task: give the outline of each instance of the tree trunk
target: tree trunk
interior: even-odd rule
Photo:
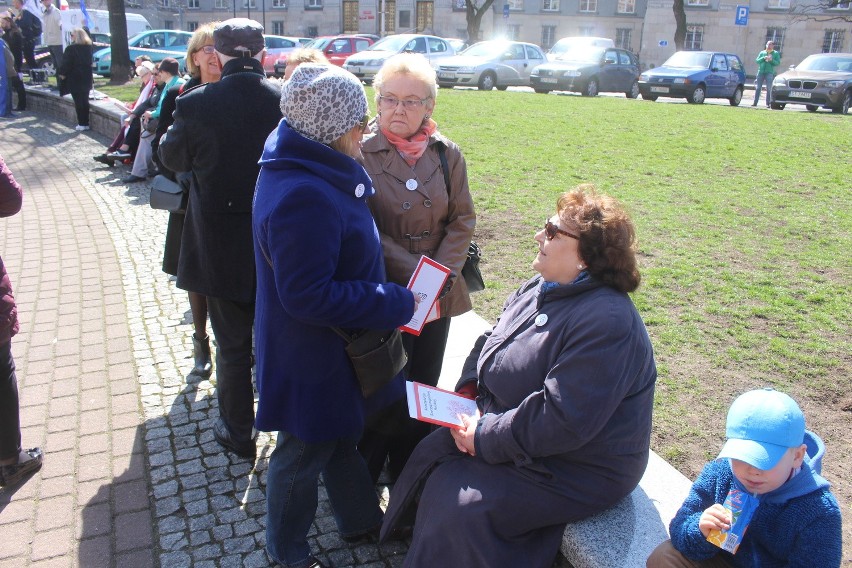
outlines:
[[[684,44],[687,31],[687,23],[684,5],[684,0],[673,0],[673,10],[676,26],[674,41],[677,52],[684,49]]]
[[[466,14],[468,41],[469,45],[475,43],[481,39],[481,32],[480,28],[482,18],[489,10],[495,0],[486,0],[481,7],[477,7],[474,3],[475,0],[465,0],[466,8]]]
[[[111,39],[111,45],[110,84],[124,84],[132,77],[133,73],[129,52],[124,0],[107,0],[107,5],[109,12],[109,16]]]

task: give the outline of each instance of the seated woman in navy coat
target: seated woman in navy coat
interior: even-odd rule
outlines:
[[[455,390],[477,399],[478,415],[464,418],[464,430],[438,429],[420,443],[393,488],[382,532],[383,539],[405,526],[413,504],[418,501],[413,538],[404,567],[464,566],[477,567],[550,567],[554,561],[566,523],[580,520],[612,506],[636,488],[648,461],[656,368],[650,341],[644,325],[628,294],[638,287],[640,279],[635,260],[635,227],[615,199],[595,193],[593,186],[582,186],[558,198],[557,211],[534,237],[539,249],[532,266],[539,274],[510,296],[495,328],[478,339]]]

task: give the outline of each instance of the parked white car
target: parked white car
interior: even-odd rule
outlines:
[[[421,53],[431,61],[444,57],[454,55],[455,51],[450,43],[444,39],[435,36],[415,34],[400,34],[386,37],[372,45],[365,50],[348,57],[342,67],[368,84],[372,84],[373,78],[386,60],[390,57],[399,53],[406,52]]]
[[[482,90],[498,89],[503,90],[510,86],[530,86],[530,70],[546,61],[544,53],[539,47],[529,43],[497,40],[478,42],[457,55],[439,60],[436,67],[438,85],[442,87],[467,86],[474,86]]]

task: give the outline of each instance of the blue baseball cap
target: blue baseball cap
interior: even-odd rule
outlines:
[[[795,401],[787,395],[771,388],[767,388],[747,392],[739,396],[731,406],[727,416],[726,432],[727,440],[718,457],[736,459],[749,464],[761,470],[768,470],[774,467],[789,448],[798,447],[804,443],[805,425],[804,415]]]

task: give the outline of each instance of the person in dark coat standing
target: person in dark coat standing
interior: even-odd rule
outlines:
[[[13,5],[18,12],[17,21],[17,25],[20,29],[23,37],[22,49],[24,58],[30,71],[38,67],[35,58],[34,50],[41,40],[42,27],[38,9],[35,0],[14,0]]]
[[[535,236],[539,252],[532,266],[539,274],[510,296],[495,328],[478,339],[465,364],[456,391],[477,401],[477,415],[463,417],[458,429],[440,428],[420,442],[392,490],[381,537],[386,538],[403,522],[421,486],[413,536],[404,567],[462,566],[546,568],[553,564],[566,525],[612,507],[636,487],[646,467],[650,449],[651,421],[656,370],[651,343],[644,325],[628,294],[637,288],[640,280],[635,257],[635,232],[632,222],[616,201],[582,185],[558,199],[556,212]]]
[[[273,560],[288,568],[315,568],[323,566],[312,554],[307,537],[317,509],[318,476],[322,474],[341,538],[352,543],[376,535],[383,516],[367,466],[355,447],[369,409],[403,396],[402,374],[368,399],[363,398],[342,338],[331,328],[392,330],[412,319],[416,297],[405,286],[386,282],[380,237],[366,202],[374,193],[369,175],[355,159],[360,158],[360,141],[368,119],[368,104],[362,84],[353,74],[328,64],[301,63],[283,87],[281,109],[285,117],[266,141],[258,180],[253,219],[258,280],[257,317],[257,341],[258,429],[279,431],[276,447],[270,458],[267,485],[267,552]]]
[[[177,98],[173,124],[160,141],[159,156],[163,165],[172,171],[193,172],[178,265],[177,287],[207,296],[210,320],[217,343],[216,364],[217,389],[220,417],[214,425],[214,436],[221,445],[239,455],[253,459],[256,454],[256,433],[254,429],[254,400],[251,376],[253,327],[256,285],[251,223],[252,203],[264,141],[281,119],[279,104],[281,89],[278,83],[266,79],[262,63],[265,54],[263,28],[257,21],[235,17],[218,24],[214,31],[214,46],[223,67],[220,81],[199,86]]]
[[[18,98],[18,102],[14,110],[21,111],[26,110],[26,91],[21,76],[21,68],[23,60],[23,38],[20,30],[17,26],[14,19],[10,13],[7,12],[0,15],[0,26],[3,31],[3,38],[12,53],[14,62],[14,68],[16,72],[14,77],[10,76],[11,86],[16,91]]]
[[[63,55],[62,64],[58,71],[58,75],[61,80],[60,95],[71,94],[74,102],[77,120],[76,131],[90,131],[89,120],[90,107],[89,100],[89,94],[93,85],[93,76],[91,64],[92,60],[92,42],[86,31],[81,28],[76,28],[71,32],[72,44],[68,47]]]
[[[28,475],[39,470],[42,466],[43,454],[39,447],[22,451],[18,393],[14,359],[11,350],[11,339],[19,330],[16,306],[10,280],[3,263],[0,258],[0,486],[10,486],[16,484]],[[22,190],[0,155],[0,217],[8,217],[20,211],[22,203]]]

